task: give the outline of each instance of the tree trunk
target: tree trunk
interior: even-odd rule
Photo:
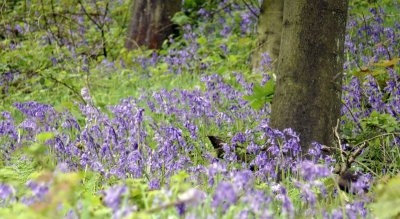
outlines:
[[[128,25],[127,37],[125,41],[125,46],[128,50],[132,50],[142,46],[146,46],[151,49],[160,49],[164,41],[173,31],[174,26],[171,21],[172,16],[181,9],[182,0],[134,0],[134,4],[129,26]]]
[[[307,153],[311,143],[315,141],[322,144],[331,145],[334,140],[333,130],[340,116],[341,100],[341,91],[343,68],[345,31],[347,15],[348,0],[285,0],[284,7],[284,13],[282,34],[277,72],[277,81],[271,113],[271,127],[280,129],[291,128],[297,132],[300,136],[303,154]]]
[[[252,61],[251,65],[253,69],[261,67],[259,64],[262,59],[261,55],[266,51],[271,59],[271,68],[274,72],[276,70],[280,47],[281,35],[282,28],[283,12],[284,0],[264,0],[261,7],[260,17],[259,17],[257,29],[257,38],[256,47],[254,53],[252,57]]]

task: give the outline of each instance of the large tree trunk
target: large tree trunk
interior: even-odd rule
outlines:
[[[134,0],[133,9],[127,33],[127,37],[125,41],[125,47],[129,50],[135,49],[144,45],[151,49],[160,49],[164,41],[173,31],[173,26],[171,19],[175,13],[181,9],[182,0]]]
[[[271,59],[271,68],[274,72],[276,70],[280,47],[282,25],[284,0],[264,0],[261,7],[260,17],[259,17],[257,29],[257,36],[256,47],[252,59],[251,68],[260,68],[259,64],[262,59],[261,56],[266,51]]]
[[[341,98],[341,89],[343,69],[345,31],[347,15],[348,0],[284,0],[284,13],[282,34],[277,73],[277,81],[271,115],[271,127],[280,129],[291,128],[297,132],[300,136],[303,154],[307,153],[311,143],[315,141],[330,146],[334,140],[333,130],[340,116]]]

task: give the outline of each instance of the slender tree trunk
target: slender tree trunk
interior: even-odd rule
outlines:
[[[322,144],[331,145],[334,140],[333,130],[340,116],[341,98],[341,89],[343,69],[345,31],[347,15],[348,0],[285,0],[284,7],[283,27],[277,71],[277,81],[271,115],[271,127],[280,129],[291,128],[297,132],[300,136],[303,154],[307,153],[311,143],[316,141]]]
[[[182,0],[134,0],[134,4],[129,26],[128,25],[127,37],[125,41],[125,47],[129,50],[135,49],[141,46],[146,46],[151,49],[160,49],[164,41],[173,31],[174,26],[171,21],[172,16],[181,9]]]
[[[260,68],[259,64],[262,59],[261,56],[266,51],[271,59],[271,70],[275,71],[277,64],[279,54],[281,38],[282,25],[284,0],[264,0],[261,7],[260,17],[259,17],[257,29],[257,38],[256,47],[254,53],[252,57],[252,68]]]

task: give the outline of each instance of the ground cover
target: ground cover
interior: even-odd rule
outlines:
[[[0,146],[2,154],[0,166],[0,215],[16,217],[119,218],[155,218],[159,217],[186,218],[217,218],[316,217],[320,218],[395,217],[400,211],[397,203],[400,199],[398,170],[400,165],[399,146],[400,93],[399,89],[400,25],[398,21],[399,7],[396,2],[384,1],[369,4],[363,1],[352,1],[346,39],[346,55],[342,116],[338,129],[338,141],[333,150],[338,152],[331,156],[322,155],[321,150],[324,146],[316,143],[311,151],[302,151],[298,144],[300,138],[291,130],[274,130],[268,126],[270,109],[273,99],[274,74],[268,70],[269,60],[266,54],[259,69],[250,69],[249,61],[254,44],[258,4],[245,4],[226,1],[216,4],[214,8],[197,8],[194,12],[178,13],[174,19],[180,27],[180,34],[167,42],[161,51],[155,52],[144,49],[128,52],[122,47],[129,14],[129,1],[100,1],[96,3],[67,1],[53,2],[32,1],[28,2],[8,2],[2,9],[0,52],[1,94]],[[335,183],[334,166],[362,146],[362,151],[351,168],[360,174],[349,193],[341,192]],[[209,140],[210,135],[220,137],[223,142],[220,155]],[[312,160],[304,160],[304,154],[311,155]]]

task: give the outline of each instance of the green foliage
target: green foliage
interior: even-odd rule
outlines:
[[[36,134],[36,139],[41,142],[44,142],[53,138],[54,138],[55,134],[54,132],[43,132],[41,133],[37,135]]]
[[[357,8],[367,8],[372,4],[376,2],[376,0],[350,0],[349,3],[350,6]]]
[[[345,142],[347,142],[349,148],[346,149],[347,153],[356,151],[360,147],[365,147],[362,154],[358,156],[356,160],[364,165],[364,167],[368,167],[370,169],[363,169],[366,171],[374,170],[376,172],[381,172],[382,170],[386,170],[395,175],[397,169],[399,168],[400,160],[398,148],[392,146],[396,144],[396,135],[398,138],[400,129],[398,121],[395,118],[388,114],[379,113],[374,110],[369,116],[360,120],[359,124],[358,124],[362,131],[360,133],[354,134],[351,129],[350,121],[341,133],[346,137]],[[340,159],[338,155],[337,159]]]
[[[396,131],[398,131],[400,127],[398,122],[395,118],[388,114],[384,114],[373,111],[370,115],[369,117],[362,119],[360,123],[364,130],[368,131],[383,132],[390,133]]]
[[[398,218],[400,214],[400,178],[398,175],[397,177],[390,179],[386,185],[382,184],[379,184],[376,189],[376,201],[370,205],[372,209],[375,215],[379,218]]]
[[[56,171],[52,171],[45,169],[39,169],[35,168],[35,163],[38,163],[40,158],[34,156],[30,158],[23,154],[15,153],[10,161],[13,165],[2,167],[0,169],[0,181],[9,185],[13,185],[16,189],[16,196],[19,200],[24,197],[29,198],[30,190],[24,186],[27,182],[32,180],[36,183],[42,183],[49,184],[49,190],[44,199],[30,206],[25,205],[21,203],[9,204],[7,208],[0,208],[0,217],[8,217],[11,213],[14,218],[24,218],[28,217],[43,218],[51,217],[56,218],[64,216],[69,210],[73,209],[78,210],[79,214],[85,218],[94,217],[111,217],[111,210],[103,205],[101,200],[101,196],[97,193],[102,189],[101,174],[92,172],[76,172],[64,173]],[[76,209],[79,200],[83,208]],[[62,208],[59,207],[62,202]]]
[[[98,64],[97,60],[101,61],[105,59],[116,59],[121,51],[128,21],[130,1],[126,0],[121,4],[112,4],[111,10],[109,6],[113,1],[98,1],[95,5],[85,1],[73,1],[69,0],[55,1],[16,1],[2,6],[0,12],[1,16],[0,27],[11,27],[5,32],[0,34],[0,76],[3,81],[5,76],[11,73],[14,78],[12,82],[7,80],[0,85],[0,98],[4,100],[0,108],[6,107],[16,101],[33,100],[50,103],[57,106],[60,99],[46,98],[54,94],[62,96],[64,100],[82,101],[79,90],[83,87],[87,87],[87,81],[91,81],[90,74],[86,69],[92,69]],[[102,20],[100,16],[105,16],[112,13],[111,20]],[[58,25],[50,25],[54,22]],[[7,93],[13,93],[12,97]]]
[[[252,108],[257,110],[265,106],[266,103],[271,103],[273,99],[275,84],[271,79],[264,84],[264,86],[260,86],[259,84],[255,84],[253,88],[253,90],[254,94],[249,96],[244,96],[243,99],[248,101]]]
[[[143,49],[128,52],[123,46],[131,1],[125,0],[119,5],[110,0],[94,2],[82,1],[82,5],[73,0],[50,1],[33,0],[30,5],[25,1],[6,1],[1,15],[0,26],[10,25],[12,31],[0,34],[0,78],[13,72],[14,78],[0,86],[0,111],[11,111],[18,123],[25,118],[12,107],[11,103],[31,100],[53,105],[58,113],[70,113],[82,126],[86,125],[86,119],[75,102],[83,102],[80,92],[81,88],[88,87],[93,100],[93,105],[104,112],[109,113],[105,106],[118,104],[121,98],[138,98],[148,89],[154,90],[179,88],[205,90],[205,85],[199,81],[202,74],[220,74],[223,80],[239,90],[244,89],[232,72],[240,72],[249,81],[254,82],[253,94],[243,97],[253,109],[258,110],[273,101],[275,83],[271,80],[260,86],[263,75],[250,70],[247,63],[254,45],[254,35],[242,32],[239,25],[231,27],[234,34],[223,36],[219,33],[206,37],[203,33],[215,28],[224,28],[213,16],[223,12],[223,8],[216,8],[220,1],[208,0],[186,0],[184,7],[188,11],[176,13],[172,21],[182,26],[196,23],[197,27],[190,32],[198,36],[195,40],[178,36],[173,44],[166,43],[159,54],[166,56],[171,49],[179,50],[192,43],[198,44],[196,54],[200,59],[193,63],[184,63],[179,74],[170,73],[178,68],[162,61],[146,67],[132,60],[138,58],[151,58],[154,51]],[[21,140],[16,151],[3,159],[0,164],[0,178],[1,184],[14,186],[16,199],[21,200],[32,192],[25,184],[31,180],[48,185],[49,192],[43,200],[36,200],[31,207],[8,199],[0,210],[0,217],[31,218],[64,218],[71,209],[82,218],[111,218],[114,211],[105,205],[103,191],[115,185],[121,184],[121,179],[115,176],[106,176],[99,172],[88,171],[89,167],[79,167],[65,174],[54,160],[54,144],[49,143],[63,133],[71,134],[70,147],[80,149],[86,148],[85,141],[74,142],[80,132],[67,130],[59,124],[57,130],[33,135],[31,140]],[[161,190],[150,190],[146,173],[140,178],[127,178],[124,183],[129,191],[121,197],[132,206],[138,207],[130,218],[179,217],[175,205],[181,195],[194,185],[209,193],[208,199],[195,209],[190,209],[192,214],[204,218],[214,215],[219,218],[234,218],[251,205],[240,199],[224,212],[210,207],[215,185],[226,177],[221,174],[215,176],[213,185],[208,185],[210,176],[199,174],[199,178],[194,179],[192,173],[185,171],[176,172],[169,178],[165,177],[167,169],[162,168],[155,170],[159,175]],[[357,124],[349,122],[343,133],[348,141],[354,145],[366,141],[371,145],[358,160],[373,170],[386,170],[391,173],[396,172],[400,163],[397,148],[391,146],[395,136],[387,135],[370,140],[372,136],[398,131],[398,123],[391,115],[372,112],[370,117],[363,119],[359,125],[366,131],[356,134],[352,132]],[[207,154],[213,148],[205,137],[209,133],[224,136],[246,131],[257,126],[258,121],[247,126],[242,120],[234,124],[218,126],[204,115],[204,121],[196,120],[199,135],[196,141],[174,114],[152,113],[145,103],[146,114],[153,119],[154,124],[171,124],[182,130],[182,137],[193,149],[187,157],[195,165],[208,165]],[[323,210],[332,210],[353,200],[353,196],[340,192],[334,199],[336,184],[333,178],[324,179],[328,194],[328,201],[319,190],[314,188],[310,191],[318,196],[319,210],[315,217],[323,217]],[[381,217],[398,215],[396,194],[397,180],[381,192],[374,209],[380,209],[385,203],[392,207]],[[355,70],[353,76],[371,75],[383,84],[387,82],[388,72],[386,68],[397,64],[382,62],[367,73]],[[73,17],[80,15],[83,6],[89,15],[100,16],[108,4],[114,6],[109,10],[111,21],[104,23],[103,30],[93,23],[88,15],[83,15],[83,21],[78,21]],[[311,207],[303,203],[299,189],[293,188],[293,184],[283,178],[289,196],[299,210]],[[270,212],[280,212],[282,201],[277,196],[271,200]],[[195,13],[201,8],[209,9],[212,13],[209,23]],[[238,11],[232,10],[226,22],[238,23],[242,20]],[[254,186],[272,195],[271,186],[258,181]],[[25,35],[14,28],[18,24],[22,28],[26,22],[32,28]],[[246,142],[235,149],[240,155],[248,156]],[[60,39],[65,39],[69,44],[85,41],[74,51]],[[228,108],[233,103],[226,101],[221,103],[214,103],[213,107]],[[147,140],[153,138],[157,133],[146,123],[148,131]],[[149,142],[152,154],[158,149],[156,141]],[[246,167],[236,164],[226,168],[240,170]],[[56,19],[62,28],[45,22]],[[71,155],[77,164],[82,159],[80,155]],[[113,164],[117,163],[112,156],[108,162]],[[303,212],[298,212],[298,217],[305,217]],[[247,1],[256,6],[258,1]],[[80,28],[86,29],[86,33],[80,33]],[[202,69],[201,65],[207,65],[209,69]],[[354,0],[354,4],[365,2]],[[266,142],[254,141],[261,145]],[[55,18],[51,14],[61,15]],[[261,215],[249,215],[257,218]],[[167,204],[159,206],[159,202]],[[289,216],[282,213],[281,217]]]
[[[192,10],[198,8],[199,8],[208,1],[206,0],[185,0],[183,6],[184,9],[188,10]],[[210,3],[210,1],[207,2]],[[215,0],[214,2],[216,2]],[[215,6],[214,4],[213,6]]]
[[[174,23],[180,26],[182,26],[186,24],[189,24],[193,22],[193,20],[183,12],[178,12],[173,16],[174,17],[170,20]]]
[[[371,7],[373,7],[377,5],[393,6],[393,1],[398,1],[396,0],[350,0],[349,2],[349,6],[354,9],[360,11],[365,10]]]

